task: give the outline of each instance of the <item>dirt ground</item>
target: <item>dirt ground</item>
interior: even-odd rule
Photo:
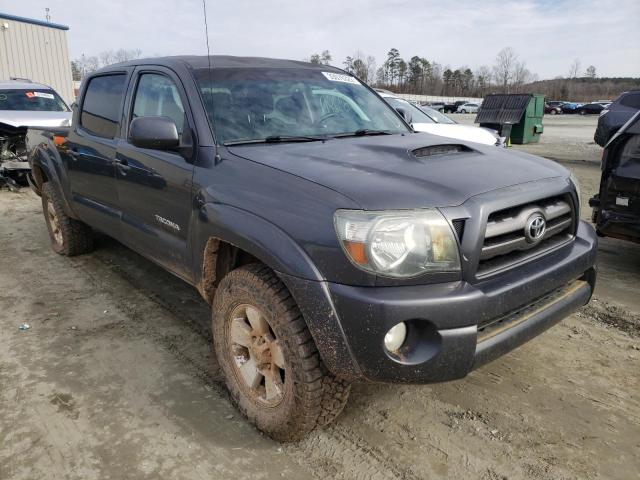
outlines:
[[[601,241],[599,262],[600,276],[595,300],[590,305],[523,347],[453,383],[422,386],[355,385],[348,406],[335,424],[296,444],[280,445],[261,435],[239,416],[228,400],[208,340],[208,308],[192,288],[109,238],[100,238],[96,253],[70,259],[55,255],[50,249],[38,198],[26,189],[18,194],[0,191],[0,479],[304,479],[308,478],[373,479],[640,479],[640,246],[609,239]],[[584,218],[589,217],[586,202],[597,186],[599,172],[596,163],[570,164],[582,183]],[[32,327],[25,332],[18,329],[24,321]],[[554,137],[551,125],[544,131]]]

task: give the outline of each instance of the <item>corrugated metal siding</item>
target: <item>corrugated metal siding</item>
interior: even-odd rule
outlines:
[[[69,55],[65,30],[5,19],[0,19],[0,80],[6,80],[12,77],[21,77],[52,86],[64,100],[70,103],[75,100]],[[2,28],[6,24],[9,28]]]

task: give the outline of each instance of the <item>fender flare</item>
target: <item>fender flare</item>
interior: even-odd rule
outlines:
[[[59,168],[56,168],[56,159],[52,159],[50,151],[52,149],[41,142],[39,145],[35,146],[29,155],[29,160],[32,170],[38,168],[43,171],[47,179],[47,181],[52,183],[57,190],[61,193],[61,197],[63,202],[66,214],[72,218],[78,218],[69,204],[67,193],[63,186],[59,173],[60,163],[61,160],[58,157],[58,164]],[[56,155],[59,155],[56,150]]]
[[[194,223],[193,238],[195,281],[196,287],[203,293],[205,251],[211,239],[226,242],[250,254],[275,271],[288,289],[302,313],[306,323],[325,364],[331,372],[343,378],[359,378],[361,374],[348,345],[331,297],[326,286],[326,281],[304,250],[282,229],[263,218],[245,210],[224,204],[206,203],[196,213],[197,217]]]
[[[201,274],[205,249],[209,239],[214,238],[226,242],[243,250],[252,255],[278,273],[282,273],[316,281],[324,281],[323,277],[304,250],[288,235],[280,228],[267,220],[248,211],[225,204],[207,203],[200,207],[196,214],[197,218],[194,224],[193,239],[194,263],[197,280]]]

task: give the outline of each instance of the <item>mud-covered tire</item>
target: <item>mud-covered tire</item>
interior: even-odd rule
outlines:
[[[93,232],[89,226],[78,220],[69,217],[65,212],[62,199],[56,188],[49,182],[45,182],[42,186],[42,193],[41,198],[45,220],[50,237],[52,248],[56,253],[68,256],[73,256],[87,253],[93,250],[94,246]]]
[[[223,278],[217,289],[212,306],[212,330],[215,353],[232,400],[237,407],[256,427],[276,440],[285,442],[298,440],[315,428],[326,425],[335,419],[344,408],[350,392],[350,384],[330,374],[323,363],[303,317],[287,288],[271,269],[261,264],[250,264],[232,271]],[[255,393],[262,387],[266,393],[266,378],[263,376],[264,388],[259,385],[251,387],[241,372],[244,364],[239,366],[238,351],[233,349],[244,347],[234,342],[236,329],[232,324],[239,321],[238,314],[247,307],[260,312],[267,323],[284,363],[280,396],[277,404],[267,405],[268,393],[262,399]],[[252,332],[252,345],[259,341]],[[276,354],[272,351],[267,358],[275,358]],[[248,355],[252,347],[246,349]]]

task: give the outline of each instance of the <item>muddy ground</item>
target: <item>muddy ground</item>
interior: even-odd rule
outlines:
[[[49,248],[38,197],[26,190],[18,194],[0,191],[0,479],[210,479],[333,478],[356,479],[640,479],[640,246],[607,239],[600,244],[600,281],[593,303],[523,347],[453,383],[423,386],[356,385],[346,410],[333,425],[296,444],[280,445],[258,433],[236,412],[227,399],[208,339],[208,308],[192,288],[109,238],[100,238],[96,253],[70,259],[57,256]],[[598,172],[596,164],[568,164],[582,180],[584,202],[597,186]],[[18,330],[23,321],[31,324],[29,331]]]

